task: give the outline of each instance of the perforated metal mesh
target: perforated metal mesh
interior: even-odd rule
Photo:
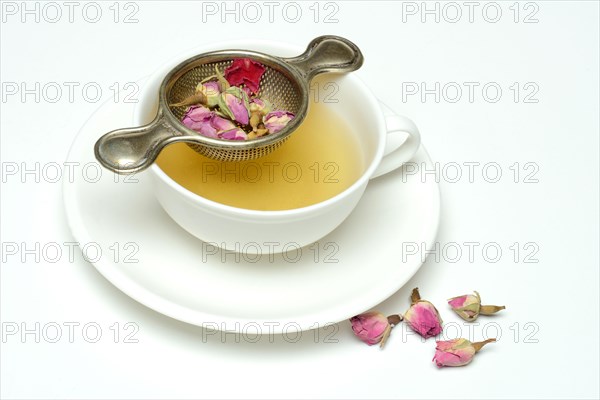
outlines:
[[[303,100],[299,83],[284,74],[285,69],[274,64],[270,65],[261,60],[266,69],[261,79],[258,96],[269,101],[275,109],[290,111],[297,116],[303,112],[302,108]],[[236,148],[227,147],[232,142],[222,139],[223,146],[211,144],[187,144],[193,149],[204,156],[223,161],[240,161],[254,159],[264,156],[280,146],[289,136],[282,135],[283,131],[272,135],[272,139],[258,146],[251,140],[236,143]],[[192,67],[173,82],[166,94],[168,104],[177,103],[194,94],[197,83],[215,74],[215,65],[222,73],[232,62],[232,58],[226,60],[203,63],[201,59],[194,62]],[[187,106],[168,107],[180,122],[188,108]]]

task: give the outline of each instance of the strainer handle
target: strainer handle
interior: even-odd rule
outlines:
[[[330,35],[318,37],[311,41],[304,53],[296,57],[284,59],[287,62],[295,66],[305,78],[310,81],[316,75],[327,72],[349,72],[359,69],[363,63],[364,59],[359,48],[352,42],[342,37]]]
[[[149,124],[139,127],[119,129],[110,132],[102,136],[95,144],[95,155],[98,161],[106,168],[118,174],[132,174],[146,169],[153,163],[160,152],[167,144],[179,141],[191,141],[195,139],[180,135],[163,117],[160,111],[155,119]]]

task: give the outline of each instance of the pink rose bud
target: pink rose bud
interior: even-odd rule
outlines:
[[[425,300],[421,300],[418,288],[414,288],[411,297],[411,306],[404,316],[404,319],[413,330],[425,338],[433,337],[442,332],[442,321],[438,311],[433,304]]]
[[[495,342],[497,339],[489,339],[485,341],[473,343],[468,340],[463,338],[446,341],[436,341],[436,351],[433,360],[439,368],[446,366],[454,367],[466,365],[471,362],[475,354],[480,351],[482,347],[491,342]]]
[[[268,129],[269,133],[276,133],[280,131],[295,117],[292,113],[285,111],[277,110],[269,113],[265,116],[263,122],[266,129]]]
[[[503,306],[495,306],[481,305],[481,299],[478,292],[474,291],[475,295],[465,295],[452,298],[448,300],[448,303],[457,314],[466,321],[473,321],[477,319],[479,315],[491,315],[506,308]]]
[[[218,104],[221,112],[231,119],[236,121],[243,125],[247,125],[249,122],[249,100],[246,93],[238,87],[233,86],[222,92],[220,96]]]
[[[219,99],[221,92],[219,87],[219,83],[216,81],[208,81],[210,82],[201,83],[197,85],[196,90],[197,93],[201,93],[205,96],[208,107],[213,108],[218,104]]]
[[[351,318],[350,320],[354,334],[361,340],[369,345],[374,345],[380,342],[380,347],[383,348],[386,341],[390,334],[392,327],[398,324],[402,319],[402,317],[398,315],[393,315],[387,318],[381,313],[373,311],[357,315]]]
[[[182,120],[182,123],[187,127],[205,136],[210,137],[217,138],[217,131],[211,124],[211,120],[214,116],[214,113],[204,106],[192,106],[187,111]]]

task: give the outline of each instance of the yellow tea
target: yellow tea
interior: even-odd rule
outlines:
[[[223,162],[210,159],[197,153],[184,143],[178,143],[165,147],[156,161],[161,169],[174,180],[187,189],[205,198],[223,204],[241,208],[257,210],[283,210],[304,207],[326,200],[340,193],[353,184],[364,171],[364,163],[355,132],[342,118],[322,103],[312,103],[307,116],[301,125],[282,146],[266,156],[256,160],[237,162]]]

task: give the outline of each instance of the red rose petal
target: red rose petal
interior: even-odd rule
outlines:
[[[241,59],[235,59],[231,65],[225,70],[224,75],[229,84],[233,86],[239,86],[243,84],[254,94],[258,94],[260,80],[266,68],[261,64],[248,58],[243,58]]]

